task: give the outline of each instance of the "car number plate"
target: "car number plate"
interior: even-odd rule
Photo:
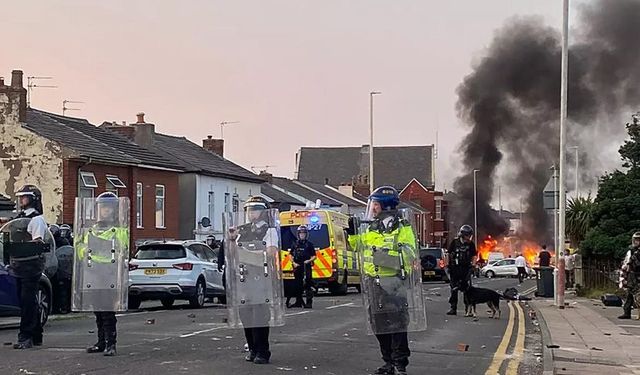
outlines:
[[[435,271],[424,271],[424,275],[427,276],[433,276],[435,275]]]
[[[153,268],[151,269],[145,269],[144,274],[149,276],[160,275],[165,275],[166,273],[166,269],[160,268]]]
[[[295,279],[293,272],[283,272],[283,279],[287,280],[291,280]]]

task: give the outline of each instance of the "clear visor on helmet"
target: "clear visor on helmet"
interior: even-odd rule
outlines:
[[[367,221],[371,221],[373,220],[383,212],[383,208],[380,202],[376,200],[369,199],[366,208],[364,220]]]
[[[104,201],[98,201],[96,205],[97,214],[98,222],[109,223],[115,223],[119,221],[118,214],[118,210],[119,200],[106,200]]]
[[[245,221],[246,223],[257,222],[266,208],[265,208],[264,204],[260,203],[249,203],[245,208]]]

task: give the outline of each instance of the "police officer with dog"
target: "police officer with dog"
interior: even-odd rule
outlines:
[[[43,330],[40,317],[40,309],[37,296],[39,282],[45,267],[45,253],[55,251],[55,244],[43,215],[42,193],[37,186],[28,184],[19,189],[16,193],[20,210],[17,218],[6,223],[0,230],[5,259],[5,264],[9,263],[9,273],[16,278],[21,309],[20,326],[17,343],[12,347],[16,349],[27,349],[43,344]]]
[[[626,294],[623,307],[623,314],[618,317],[618,319],[631,319],[631,311],[635,303],[637,303],[640,292],[640,232],[635,232],[632,237],[632,243],[627,252],[621,268],[620,279],[620,288],[624,290]]]
[[[446,314],[449,315],[457,315],[458,291],[465,286],[464,284],[470,283],[470,279],[472,274],[477,252],[472,238],[474,234],[473,228],[468,225],[464,225],[460,228],[458,236],[451,242],[445,257],[445,263],[448,267],[450,279],[451,294],[449,299],[450,309]]]

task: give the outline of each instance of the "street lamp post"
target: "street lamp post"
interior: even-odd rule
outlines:
[[[474,239],[476,250],[478,245],[477,240],[478,236],[477,221],[477,175],[478,169],[474,169],[473,171],[474,193]]]
[[[375,187],[374,182],[374,155],[373,157],[374,149],[374,122],[373,118],[374,112],[374,96],[382,93],[378,91],[370,91],[370,134],[369,157],[369,181],[370,193],[372,193]]]
[[[569,147],[575,151],[575,195],[576,199],[580,194],[579,193],[579,146],[571,146],[573,147]]]
[[[564,309],[564,274],[562,265],[560,261],[560,254],[561,250],[564,246],[565,238],[566,202],[566,186],[565,182],[566,176],[565,154],[566,148],[566,131],[567,109],[568,67],[568,34],[569,30],[568,26],[569,18],[569,0],[563,0],[562,48],[561,65],[561,92],[560,115],[559,179],[559,210],[558,237],[559,247],[556,253],[556,265],[555,272],[557,281],[555,292],[557,297],[556,304],[560,309]]]

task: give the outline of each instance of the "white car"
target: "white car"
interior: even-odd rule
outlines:
[[[491,278],[499,276],[518,276],[518,270],[515,264],[515,259],[511,258],[506,258],[487,265],[481,269],[481,274],[488,278]],[[526,270],[528,275],[532,275],[536,273],[527,265]]]
[[[218,271],[217,253],[204,243],[195,241],[159,241],[142,244],[134,257],[129,261],[129,309],[137,309],[143,300],[160,300],[163,306],[171,307],[176,299],[187,300],[192,307],[201,308],[208,297],[217,297],[221,303],[226,303],[225,289],[222,278],[223,272]]]

